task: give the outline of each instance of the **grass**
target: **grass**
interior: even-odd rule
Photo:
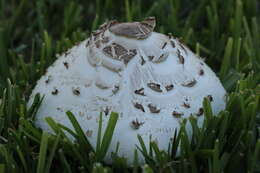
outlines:
[[[98,0],[94,1],[68,0],[37,0],[33,1],[25,0],[0,0],[0,173],[5,172],[92,172],[96,173],[115,172],[183,172],[202,173],[235,172],[260,172],[260,72],[260,3],[256,0],[160,0],[156,1],[148,0]],[[164,33],[172,32],[174,36],[178,37],[200,56],[206,58],[206,62],[217,73],[229,94],[226,109],[213,117],[209,100],[204,100],[205,120],[202,128],[197,127],[195,118],[188,119],[192,125],[193,133],[191,141],[188,140],[184,125],[178,133],[173,134],[174,139],[168,151],[161,151],[153,141],[147,149],[142,144],[142,138],[138,137],[141,146],[139,149],[145,157],[147,163],[141,167],[135,159],[133,168],[127,168],[125,159],[118,157],[115,152],[112,156],[114,163],[106,166],[102,161],[111,140],[118,115],[113,113],[104,134],[99,133],[96,149],[92,148],[89,143],[72,113],[67,111],[67,115],[73,125],[74,130],[69,129],[62,125],[55,122],[50,118],[46,119],[56,134],[52,135],[42,131],[34,126],[33,121],[42,98],[36,96],[32,108],[26,108],[26,102],[31,91],[39,77],[45,73],[46,68],[56,60],[55,55],[64,52],[75,44],[88,37],[91,31],[107,20],[114,19],[121,21],[129,21],[140,20],[148,16],[155,16],[157,20],[156,31]],[[63,131],[75,137],[76,142],[72,143]],[[180,156],[176,155],[177,146],[180,146]]]

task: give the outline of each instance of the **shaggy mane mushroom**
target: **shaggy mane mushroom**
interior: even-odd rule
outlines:
[[[204,120],[202,102],[205,97],[209,98],[211,102],[213,113],[216,114],[225,107],[225,90],[214,72],[199,58],[184,45],[172,37],[154,31],[156,22],[154,17],[149,17],[140,22],[121,23],[116,21],[109,21],[102,25],[85,40],[71,49],[65,54],[59,56],[55,63],[47,69],[47,73],[41,77],[33,91],[28,106],[30,106],[35,95],[40,92],[44,99],[37,113],[35,124],[44,130],[52,132],[50,128],[45,121],[46,117],[50,116],[56,121],[72,129],[74,129],[65,114],[66,110],[73,112],[93,147],[96,143],[99,117],[100,112],[104,112],[103,127],[107,124],[111,112],[117,112],[120,116],[114,132],[112,141],[105,159],[106,163],[111,163],[110,153],[115,152],[118,141],[121,144],[117,155],[127,157],[129,166],[133,163],[134,155],[134,150],[139,143],[137,135],[141,135],[147,147],[151,138],[157,142],[160,149],[167,150],[175,129],[180,129],[180,122],[192,115],[197,118],[200,126]],[[139,152],[139,163],[144,163],[144,159]],[[192,129],[188,122],[187,127],[190,136]]]

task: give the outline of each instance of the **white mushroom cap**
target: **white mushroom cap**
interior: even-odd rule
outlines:
[[[216,75],[207,65],[184,45],[176,39],[153,31],[155,24],[155,18],[149,18],[141,22],[125,23],[109,22],[103,25],[86,40],[75,46],[66,53],[60,56],[52,66],[48,68],[47,72],[38,82],[31,96],[29,106],[35,94],[39,93],[45,96],[36,116],[36,125],[44,130],[51,131],[44,119],[49,116],[68,127],[73,128],[65,114],[66,110],[73,112],[92,145],[96,146],[99,116],[100,112],[104,112],[103,127],[105,127],[111,111],[120,113],[119,119],[116,126],[112,141],[105,159],[107,162],[111,162],[110,153],[115,151],[118,141],[120,145],[118,154],[127,158],[131,165],[134,157],[134,150],[139,143],[137,137],[139,133],[148,147],[150,137],[157,142],[160,148],[166,150],[175,130],[180,128],[180,122],[192,114],[197,116],[200,126],[203,120],[202,100],[206,97],[211,97],[213,113],[216,114],[225,107],[225,91]],[[139,160],[143,164],[143,157],[139,153]],[[192,127],[187,127],[190,132]]]

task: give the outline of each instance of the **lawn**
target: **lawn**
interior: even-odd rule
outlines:
[[[255,0],[136,0],[6,0],[0,0],[0,172],[35,172],[39,173],[56,172],[93,172],[97,173],[114,172],[144,172],[151,173],[163,172],[212,173],[225,172],[229,173],[236,172],[260,172],[260,29],[260,1]],[[114,19],[122,22],[127,21],[139,21],[149,16],[155,16],[157,21],[155,31],[167,34],[172,33],[174,37],[177,37],[199,56],[205,58],[205,62],[215,71],[228,93],[226,109],[220,112],[218,116],[213,116],[209,100],[205,99],[203,103],[205,114],[205,121],[202,128],[198,128],[195,119],[191,118],[187,120],[191,122],[193,129],[193,135],[190,141],[184,128],[174,135],[174,143],[168,151],[161,151],[153,141],[148,149],[141,145],[140,149],[146,159],[146,165],[139,165],[136,159],[132,168],[127,167],[125,158],[121,158],[114,154],[112,158],[114,162],[111,166],[101,162],[104,156],[112,136],[113,128],[116,124],[116,113],[111,119],[107,132],[103,137],[99,136],[100,145],[96,151],[88,143],[72,113],[66,112],[75,128],[73,133],[76,138],[76,143],[71,143],[61,129],[65,128],[48,118],[48,122],[57,134],[52,135],[42,131],[36,127],[33,122],[42,98],[35,97],[34,104],[28,109],[26,105],[31,92],[37,81],[57,58],[57,54],[64,52],[79,42],[87,38],[93,30],[106,21]],[[177,146],[180,146],[180,155],[176,154]],[[140,145],[143,141],[139,136]]]

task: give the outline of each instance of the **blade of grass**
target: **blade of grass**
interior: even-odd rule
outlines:
[[[138,157],[138,152],[136,148],[134,151],[134,155],[133,168],[133,173],[138,173],[138,168],[139,164]]]
[[[65,172],[68,173],[72,173],[72,171],[70,165],[67,160],[62,149],[59,149],[59,152],[58,150],[60,158]]]
[[[78,136],[79,143],[80,143],[87,149],[85,150],[92,151],[93,151],[93,149],[91,145],[85,135],[83,131],[75,117],[72,112],[69,111],[67,112],[66,113]]]
[[[102,160],[105,156],[112,140],[113,135],[114,131],[118,118],[118,114],[114,112],[113,111],[110,115],[110,116],[105,132],[103,136],[101,145],[100,150],[99,154],[98,152],[97,154],[99,159]]]
[[[233,46],[233,40],[232,38],[228,38],[227,44],[226,45],[225,52],[221,67],[220,73],[220,77],[223,79],[226,74],[227,74],[228,70],[229,69],[231,64],[230,65],[231,61],[231,57]]]
[[[97,141],[96,148],[96,152],[99,153],[101,148],[101,144],[102,136],[101,137],[102,133],[101,135],[102,131],[102,127],[103,117],[102,112],[100,112],[100,116],[98,130]]]
[[[47,151],[48,143],[48,139],[49,137],[47,132],[43,132],[42,135],[40,149],[39,157],[37,167],[37,173],[44,173],[45,171],[45,166]]]
[[[65,133],[64,133],[55,121],[50,117],[46,117],[45,119],[48,124],[57,135],[59,134],[60,135],[63,137],[66,137]]]
[[[0,164],[0,173],[5,173],[5,164]]]
[[[129,0],[125,0],[125,5],[126,19],[129,23],[130,22],[132,21],[132,17],[130,9]]]
[[[49,155],[45,168],[45,173],[51,172],[50,171],[52,165],[52,162],[54,158],[58,145],[60,141],[60,136],[62,135],[58,134],[59,135],[55,136],[56,139],[55,140]]]

